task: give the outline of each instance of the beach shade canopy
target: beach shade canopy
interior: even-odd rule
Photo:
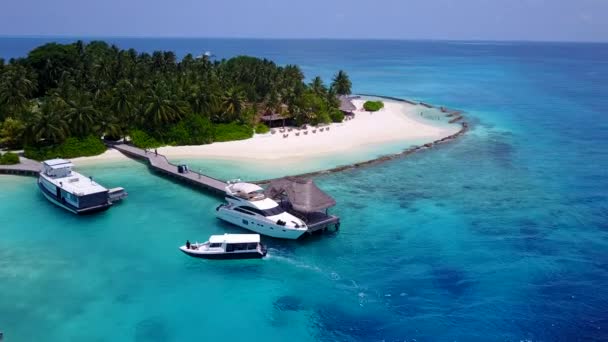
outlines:
[[[266,121],[268,122],[282,120],[286,119],[287,118],[282,116],[282,115],[275,113],[271,113],[273,114],[268,114],[261,117],[262,121]]]
[[[347,112],[353,112],[356,110],[356,106],[354,105],[349,97],[344,96],[340,96],[339,98],[340,102],[340,111]]]
[[[336,201],[316,186],[312,179],[299,178],[295,177],[287,177],[279,179],[272,180],[265,191],[265,196],[276,199],[286,196],[292,206],[297,211],[307,213],[322,211],[337,204]]]

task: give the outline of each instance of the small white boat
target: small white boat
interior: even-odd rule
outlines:
[[[191,243],[187,240],[186,245],[179,247],[181,251],[190,256],[199,258],[214,259],[242,259],[263,258],[267,253],[266,247],[260,243],[260,235],[256,234],[226,234],[222,235],[214,235],[210,236],[209,241],[202,243]]]

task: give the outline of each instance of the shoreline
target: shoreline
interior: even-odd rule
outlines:
[[[360,167],[373,166],[388,161],[404,157],[422,150],[430,149],[439,145],[450,142],[467,132],[469,127],[467,122],[462,122],[460,130],[452,135],[423,145],[411,147],[406,149],[401,152],[382,156],[377,158],[361,162],[340,166],[334,168],[306,173],[290,176],[291,177],[312,177],[340,172],[359,168]],[[267,184],[274,179],[266,179],[259,181],[254,181],[251,183],[260,184]]]
[[[462,111],[448,109],[397,98],[374,95],[362,95],[353,101],[357,108],[354,119],[325,126],[332,129],[313,135],[309,127],[307,136],[293,127],[291,132],[279,133],[277,128],[275,134],[267,133],[243,140],[191,146],[167,146],[158,148],[158,153],[164,155],[170,160],[180,159],[201,160],[218,160],[232,162],[273,162],[282,161],[286,164],[295,164],[324,157],[338,156],[370,147],[374,147],[403,142],[404,146],[399,152],[383,154],[368,158],[307,172],[289,174],[294,176],[313,177],[373,165],[405,156],[455,139],[466,132],[469,128],[468,124],[464,119]],[[105,152],[97,156],[81,157],[71,159],[76,165],[91,166],[107,163],[118,163],[133,159],[124,155],[116,149],[109,147]],[[370,97],[385,100],[385,109],[371,113],[361,110],[363,102]],[[438,125],[421,112],[417,115],[421,107],[431,112],[433,120],[439,120]],[[264,178],[253,182],[264,184],[271,179]],[[289,134],[288,138],[283,138],[282,134]],[[238,153],[233,153],[239,149],[243,149]]]
[[[370,147],[378,147],[386,144],[403,142],[405,146],[432,142],[456,133],[459,129],[458,125],[435,119],[442,116],[438,109],[430,109],[407,102],[385,99],[385,108],[375,112],[366,112],[362,108],[365,99],[356,99],[352,101],[357,108],[354,119],[322,126],[300,129],[292,127],[284,131],[279,128],[273,129],[275,133],[256,135],[252,138],[244,140],[214,143],[206,145],[176,146],[166,146],[158,148],[158,152],[170,159],[191,159],[248,160],[280,162],[295,159],[299,160],[324,156],[347,153]],[[434,119],[418,116],[432,111]]]

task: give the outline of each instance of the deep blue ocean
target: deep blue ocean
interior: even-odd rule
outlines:
[[[608,44],[314,40],[130,39],[109,38],[120,47],[149,51],[157,49],[174,50],[178,54],[212,52],[218,58],[247,54],[301,66],[308,78],[319,74],[328,82],[335,71],[345,69],[351,77],[355,92],[388,95],[424,101],[466,111],[472,130],[455,142],[388,163],[316,178],[316,182],[339,202],[332,212],[342,216],[340,232],[290,242],[264,239],[271,249],[266,260],[218,262],[196,260],[182,255],[176,248],[187,240],[203,240],[214,233],[243,231],[216,221],[212,212],[220,200],[150,173],[146,166],[134,161],[84,167],[79,170],[95,176],[101,184],[126,187],[131,197],[105,213],[78,218],[51,205],[37,192],[34,178],[0,175],[0,328],[7,341],[247,341],[608,341]],[[73,41],[67,38],[0,38],[0,57],[15,57],[48,40]]]

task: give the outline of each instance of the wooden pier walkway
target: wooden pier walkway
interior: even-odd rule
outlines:
[[[150,167],[154,170],[173,178],[195,186],[202,189],[210,191],[217,195],[224,195],[227,184],[220,180],[189,170],[183,173],[178,172],[178,166],[169,162],[165,156],[151,151],[147,151],[127,144],[109,144],[107,145],[130,157],[136,159],[147,161]]]
[[[155,171],[199,188],[221,196],[225,195],[225,189],[227,183],[194,171],[189,171],[185,173],[180,173],[177,165],[170,163],[164,155],[158,154],[152,151],[147,151],[131,145],[107,143],[107,146],[111,147],[131,158],[147,161],[150,167]],[[326,230],[330,227],[339,227],[340,221],[340,217],[325,214],[320,212],[311,214],[306,221],[308,228],[307,234],[311,234],[318,231]]]
[[[0,174],[10,174],[32,176],[37,176],[42,168],[42,164],[36,161],[21,157],[20,158],[20,163],[12,165],[0,165]]]

